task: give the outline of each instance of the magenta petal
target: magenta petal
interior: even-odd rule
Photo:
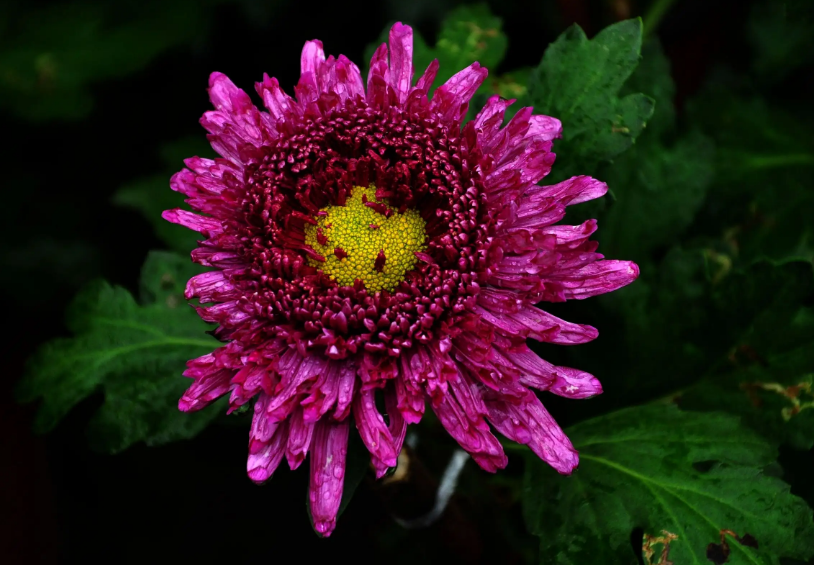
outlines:
[[[309,501],[314,528],[317,532],[326,537],[330,535],[336,526],[336,519],[342,497],[347,453],[349,426],[348,420],[338,423],[322,420],[316,426],[312,440],[310,472]]]
[[[210,271],[192,277],[187,283],[184,297],[188,300],[195,297],[199,298],[203,302],[221,302],[235,298],[237,298],[237,290],[222,271]]]
[[[285,452],[285,448],[288,440],[288,423],[285,422],[275,427],[269,440],[259,445],[255,452],[250,452],[247,461],[247,472],[250,479],[256,483],[260,483],[264,482],[270,478],[279,465]]]
[[[208,354],[192,360],[187,363],[188,368],[183,375],[193,378],[195,382],[188,388],[179,401],[179,410],[186,412],[192,412],[202,409],[229,392],[231,385],[231,379],[236,371],[220,366],[213,354]]]
[[[383,464],[384,470],[397,464],[398,452],[390,430],[375,405],[375,393],[373,389],[359,391],[353,404],[354,419],[361,438],[372,455]]]
[[[494,311],[488,306],[476,306],[473,310],[480,315],[482,320],[490,324],[507,336],[528,337],[539,341],[564,345],[572,345],[589,342],[599,335],[596,329],[588,325],[576,324],[568,322],[530,305],[525,305],[513,312],[501,311]]]
[[[336,64],[337,90],[341,97],[354,99],[358,97],[365,97],[364,86],[359,68],[344,56],[340,55],[337,60]]]
[[[169,222],[178,224],[194,231],[199,232],[208,237],[222,232],[221,222],[213,218],[206,217],[181,209],[166,210],[162,213],[162,217]]]
[[[574,399],[582,399],[601,394],[603,390],[598,380],[589,373],[566,367],[555,366],[540,357],[524,345],[521,349],[500,349],[500,353],[504,358],[518,369],[520,373],[520,381],[523,385],[540,390],[546,390],[562,396]]]
[[[418,80],[415,87],[418,90],[428,92],[431,87],[439,69],[439,63],[437,59],[434,59],[427,67],[422,75]]]
[[[321,66],[325,61],[325,55],[322,42],[318,40],[306,41],[301,54],[301,74],[311,73],[314,78],[318,76]]]
[[[575,399],[582,399],[591,397],[602,393],[603,391],[601,384],[597,378],[586,372],[566,367],[556,367],[556,378],[553,384],[550,385],[549,391],[560,396]]]
[[[433,410],[447,431],[472,457],[485,471],[494,472],[505,467],[508,461],[501,445],[491,432],[489,426],[484,417],[487,413],[486,408],[476,389],[464,380],[463,375],[459,381],[449,383],[450,392],[439,399],[434,399],[432,403]]]
[[[638,278],[640,268],[634,263],[629,261],[604,260],[593,262],[578,269],[552,275],[550,279],[563,285],[566,298],[579,300],[606,293],[611,292],[629,284]]]
[[[299,467],[306,455],[310,446],[315,425],[315,422],[305,422],[303,418],[303,411],[301,408],[295,410],[288,420],[289,424],[289,434],[286,450],[286,457],[290,468],[293,470]]]
[[[489,419],[498,431],[508,438],[519,443],[528,445],[535,454],[562,474],[570,474],[577,466],[579,462],[578,454],[563,431],[546,410],[536,396],[529,393],[524,402],[517,404],[501,401],[486,402],[489,409]]]
[[[488,75],[488,70],[476,62],[454,75],[443,85],[436,89],[429,109],[436,112],[444,119],[448,121],[460,121],[465,115],[468,108],[468,103]]]
[[[562,134],[562,125],[560,120],[549,116],[541,115],[535,115],[530,117],[529,122],[530,126],[526,136],[532,136],[546,141],[560,138]]]
[[[412,59],[413,55],[413,35],[412,28],[398,22],[391,28],[389,36],[390,58],[390,83],[397,92],[400,103],[404,103],[411,86],[413,75]]]
[[[280,87],[276,78],[271,78],[265,73],[262,82],[255,85],[256,90],[263,100],[265,106],[275,121],[282,121],[291,116],[297,113],[295,100],[285,93]]]
[[[556,199],[567,205],[572,205],[598,198],[605,195],[608,189],[606,184],[590,177],[584,176],[576,176],[554,185],[539,187],[535,187],[534,191],[545,197]]]

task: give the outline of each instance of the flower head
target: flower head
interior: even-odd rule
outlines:
[[[604,260],[589,237],[597,227],[593,219],[578,226],[558,225],[566,206],[603,196],[607,185],[587,177],[575,177],[550,187],[537,185],[553,165],[552,141],[562,133],[559,120],[522,109],[504,126],[504,111],[514,101],[491,97],[475,119],[463,125],[470,101],[488,71],[475,62],[429,94],[439,64],[435,61],[413,83],[412,28],[397,23],[374,55],[366,86],[357,66],[343,56],[326,58],[319,40],[306,42],[301,58],[302,74],[292,99],[267,75],[255,86],[267,110],[258,110],[247,95],[219,72],[211,75],[209,91],[214,107],[201,120],[220,159],[189,158],[170,183],[200,215],[180,209],[164,212],[164,218],[202,233],[204,239],[192,253],[193,261],[215,269],[190,279],[185,295],[205,304],[197,308],[202,319],[219,325],[215,333],[226,345],[189,363],[185,375],[195,380],[178,404],[183,411],[197,410],[228,393],[231,410],[254,401],[247,472],[253,481],[267,481],[285,456],[292,470],[310,453],[310,504],[316,530],[328,536],[334,528],[342,491],[349,429],[352,421],[369,451],[378,477],[396,464],[408,424],[420,422],[427,400],[443,425],[482,468],[494,472],[508,461],[489,424],[510,439],[526,445],[561,473],[570,473],[579,462],[575,449],[531,389],[544,390],[575,399],[601,393],[600,383],[590,374],[545,363],[526,346],[526,339],[569,345],[590,341],[598,335],[593,327],[563,321],[534,305],[540,302],[582,299],[614,290],[635,280],[639,270],[632,262]],[[386,415],[376,407],[376,394],[381,394]]]

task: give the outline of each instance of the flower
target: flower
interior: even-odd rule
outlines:
[[[463,125],[469,102],[488,73],[475,62],[428,95],[439,65],[435,60],[413,85],[412,29],[398,22],[373,56],[366,86],[356,65],[343,56],[326,58],[320,41],[307,41],[301,55],[301,76],[292,99],[267,74],[255,87],[268,111],[262,111],[222,73],[211,74],[208,91],[216,110],[205,113],[201,121],[220,159],[189,158],[170,183],[200,215],[180,209],[166,211],[163,218],[200,232],[204,238],[191,259],[214,270],[193,277],[186,287],[186,299],[198,298],[200,317],[219,326],[213,333],[226,344],[211,353],[190,361],[184,375],[195,379],[178,404],[182,411],[198,410],[229,392],[230,412],[254,400],[247,469],[252,481],[267,481],[285,456],[292,470],[310,453],[310,503],[315,529],[327,537],[334,528],[342,492],[350,422],[355,423],[379,477],[396,464],[408,424],[419,423],[428,402],[444,427],[484,470],[495,472],[508,461],[489,424],[509,439],[526,445],[561,473],[570,473],[578,464],[578,453],[531,389],[543,390],[571,398],[584,398],[603,392],[598,380],[583,371],[550,365],[527,348],[526,338],[570,346],[595,339],[595,328],[560,320],[534,304],[586,298],[622,287],[636,279],[639,270],[632,262],[604,260],[589,237],[597,228],[594,219],[577,226],[556,225],[568,206],[604,195],[606,184],[582,175],[551,186],[538,186],[553,164],[552,142],[562,134],[559,120],[522,109],[503,127],[505,109],[514,101],[491,97],[475,119]]]

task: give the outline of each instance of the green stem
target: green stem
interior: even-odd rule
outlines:
[[[758,169],[773,168],[797,165],[809,165],[814,164],[814,155],[802,153],[798,154],[793,154],[769,156],[753,156],[747,160],[747,165],[753,169]]]
[[[650,6],[643,18],[644,27],[643,32],[644,36],[647,36],[654,32],[667,12],[668,12],[675,0],[655,0]]]

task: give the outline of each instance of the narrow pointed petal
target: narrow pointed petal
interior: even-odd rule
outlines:
[[[316,426],[312,442],[310,473],[309,502],[314,528],[318,533],[326,537],[330,536],[334,529],[343,491],[348,445],[349,420],[338,423],[322,420]]]

